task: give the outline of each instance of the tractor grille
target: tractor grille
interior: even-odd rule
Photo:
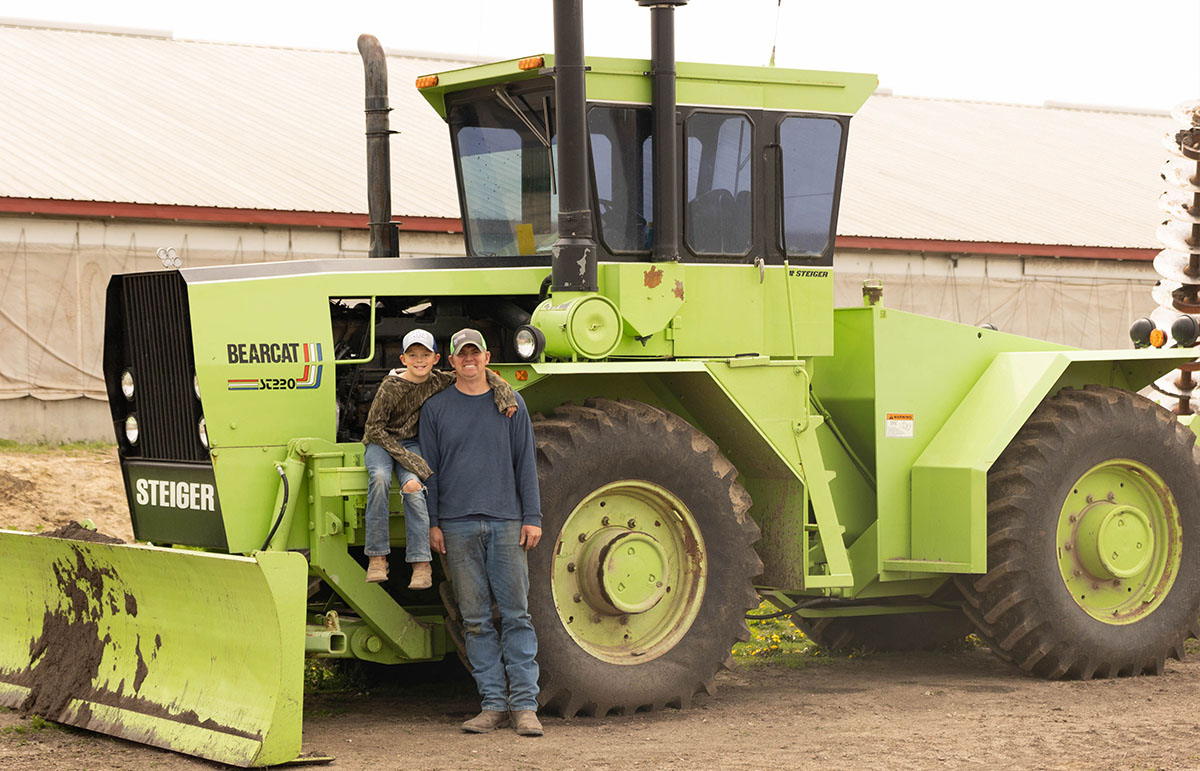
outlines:
[[[193,353],[185,282],[177,272],[125,275],[122,287],[127,346],[126,359],[132,366],[136,385],[135,402],[139,426],[139,444],[130,453],[149,459],[187,461],[208,461],[208,454],[199,441],[198,428],[200,408],[193,390]]]

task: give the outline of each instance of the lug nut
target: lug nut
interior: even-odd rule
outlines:
[[[578,537],[579,542],[585,542],[587,538],[587,534],[585,533],[580,533]]]
[[[633,529],[636,528],[636,520],[632,518],[628,520],[627,525],[629,529]]]
[[[582,599],[581,594],[577,593],[573,595],[573,600],[576,604],[577,603],[581,602]]]
[[[566,568],[568,572],[575,572],[576,567],[574,562],[570,562],[572,563],[568,563]]]
[[[610,524],[610,519],[608,516],[604,516],[601,521],[602,526],[609,526]]]

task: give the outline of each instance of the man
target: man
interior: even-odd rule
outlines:
[[[528,607],[528,566],[525,552],[535,547],[541,536],[541,513],[532,424],[522,397],[517,393],[517,413],[510,419],[497,412],[486,376],[490,355],[480,332],[465,328],[451,337],[450,363],[457,374],[455,385],[430,398],[422,409],[419,432],[421,454],[434,472],[427,483],[431,547],[445,556],[465,630],[467,655],[482,699],[482,712],[462,725],[464,732],[485,733],[512,723],[520,736],[540,736],[544,732],[536,715],[538,687],[537,642]],[[498,637],[491,614],[492,597],[500,611],[502,636]]]

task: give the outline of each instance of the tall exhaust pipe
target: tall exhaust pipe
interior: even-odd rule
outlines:
[[[367,179],[370,240],[369,257],[398,257],[398,235],[396,226],[392,222],[390,170],[390,142],[389,113],[386,58],[383,48],[375,36],[363,34],[358,37],[357,45],[363,62],[365,78],[365,102],[367,157]]]
[[[652,45],[651,59],[653,126],[652,159],[652,183],[654,194],[652,206],[653,233],[652,262],[678,261],[679,215],[681,197],[676,132],[676,90],[674,8],[686,4],[688,0],[638,0],[639,5],[650,8]]]
[[[589,172],[588,168],[582,0],[554,0],[554,25],[555,83],[558,159],[558,223],[559,237],[552,249],[552,292],[597,292],[597,262],[598,250],[593,228],[593,217],[589,199]]]

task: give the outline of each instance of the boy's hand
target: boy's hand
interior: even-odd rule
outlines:
[[[516,405],[512,405],[505,410],[505,414],[507,418],[512,418],[516,413],[518,409]]]
[[[539,526],[522,525],[520,544],[527,551],[532,549],[539,543],[541,536],[542,530]]]
[[[431,550],[444,555],[446,552],[443,533],[439,526],[432,526],[429,532]]]

